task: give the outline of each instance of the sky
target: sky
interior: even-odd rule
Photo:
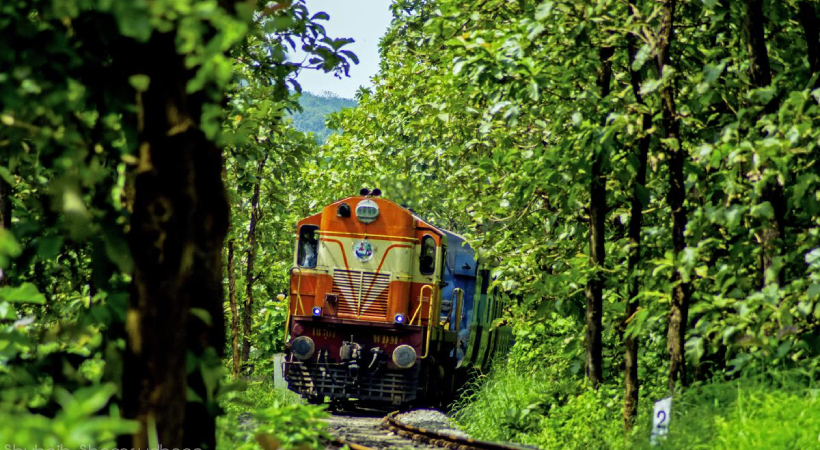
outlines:
[[[390,0],[305,0],[311,15],[324,10],[331,18],[323,23],[329,36],[335,38],[353,38],[355,42],[347,45],[343,48],[353,51],[361,62],[351,67],[349,77],[337,78],[332,75],[315,70],[302,70],[297,79],[304,90],[318,94],[329,91],[343,98],[353,98],[359,86],[371,86],[370,78],[378,72],[379,63],[378,44],[388,27],[392,16],[389,9]]]

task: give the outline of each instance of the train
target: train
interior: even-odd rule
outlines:
[[[382,406],[442,405],[452,400],[471,374],[488,368],[495,355],[505,354],[512,344],[511,328],[499,322],[506,298],[491,286],[490,266],[483,264],[463,237],[425,221],[413,211],[382,197],[379,189],[362,189],[357,196],[350,196],[323,207],[321,212],[298,221],[290,283],[285,331],[285,356],[283,372],[289,389],[299,394],[309,402]]]

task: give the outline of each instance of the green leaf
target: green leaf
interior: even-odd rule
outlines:
[[[128,244],[124,237],[115,229],[111,227],[105,227],[104,232],[105,252],[109,259],[116,264],[121,272],[128,274],[132,273],[133,269],[133,261]]]
[[[535,14],[535,20],[543,20],[549,17],[554,6],[554,1],[545,1],[536,7]]]
[[[144,74],[137,74],[129,77],[129,83],[139,92],[144,92],[148,90],[150,83],[150,77]]]
[[[116,392],[116,387],[112,384],[104,384],[80,389],[73,394],[76,401],[84,413],[89,415],[97,412],[107,405],[110,399]]]
[[[18,316],[17,312],[13,305],[7,302],[0,302],[0,320],[17,320]]]
[[[309,19],[312,21],[324,20],[326,21],[330,19],[330,16],[325,12],[319,12],[315,14]]]
[[[755,205],[751,208],[750,213],[753,217],[759,218],[774,219],[774,211],[772,206],[770,202],[766,201],[765,202]]]
[[[130,37],[142,42],[146,42],[151,36],[153,30],[147,4],[143,1],[130,1],[126,2],[115,2],[114,4],[118,10],[116,15],[120,31],[123,36]]]
[[[208,326],[212,326],[212,318],[210,313],[206,310],[202,308],[192,307],[189,311],[191,314],[198,318],[204,323]]]
[[[357,55],[351,51],[347,50],[341,50],[340,53],[346,56],[355,64],[359,64],[361,62],[360,61]]]
[[[660,140],[665,146],[672,150],[676,151],[680,149],[680,142],[678,139],[674,138],[664,138]]]
[[[820,247],[818,247],[809,252],[805,256],[805,260],[807,264],[809,264],[812,269],[816,270],[820,270]]]
[[[631,65],[633,71],[639,71],[643,67],[645,63],[651,56],[651,46],[648,44],[643,44],[640,48],[636,53],[635,57]]]
[[[22,249],[12,233],[8,230],[4,228],[0,228],[0,268],[6,268],[10,262],[10,260],[20,256]]]
[[[453,75],[459,75],[462,71],[466,63],[466,61],[462,60],[458,60],[453,64],[453,67],[452,71]]]
[[[643,82],[645,83],[641,86],[640,93],[642,95],[648,95],[653,93],[659,89],[663,83],[663,79],[653,79]]]
[[[55,259],[59,254],[64,242],[64,238],[60,236],[50,236],[40,239],[39,241],[37,249],[38,256],[43,259]]]
[[[650,201],[650,193],[648,189],[643,185],[639,184],[635,184],[635,193],[637,197],[641,204],[644,208],[648,206]]]
[[[14,179],[11,173],[8,168],[4,166],[0,166],[0,178],[1,178],[7,183],[11,185],[15,185]]]
[[[0,289],[0,300],[7,301],[13,303],[27,303],[44,304],[46,301],[45,295],[41,294],[35,285],[29,282],[26,282],[17,287],[5,286]]]
[[[704,341],[702,337],[691,337],[685,344],[685,352],[687,357],[691,361],[695,363],[699,362],[702,357],[704,353]]]
[[[536,101],[538,100],[540,91],[539,88],[538,84],[533,80],[528,83],[527,88],[527,92],[531,100]]]

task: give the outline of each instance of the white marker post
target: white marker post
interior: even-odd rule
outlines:
[[[659,440],[665,438],[669,429],[669,424],[671,417],[672,401],[672,397],[668,397],[655,402],[653,416],[653,425],[650,437],[650,444],[654,446],[658,444]]]
[[[283,372],[283,367],[285,359],[284,353],[277,353],[273,355],[273,366],[274,370],[273,379],[275,388],[280,388],[287,389],[287,383],[285,380]]]

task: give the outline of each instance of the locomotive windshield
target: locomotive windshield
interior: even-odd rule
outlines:
[[[298,265],[301,267],[310,268],[315,268],[317,263],[317,259],[318,243],[316,233],[319,227],[314,225],[304,225],[300,228],[299,235],[299,242],[297,258]]]
[[[436,244],[433,237],[429,235],[425,235],[422,239],[421,246],[421,250],[419,260],[420,273],[424,275],[430,275],[434,273],[435,267]]]

